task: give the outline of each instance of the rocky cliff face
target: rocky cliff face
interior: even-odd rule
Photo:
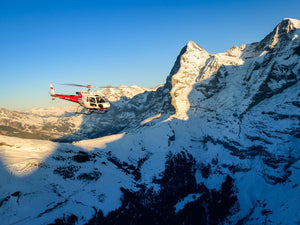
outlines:
[[[180,60],[178,59],[168,79],[172,84],[172,88],[171,92],[173,104],[177,110],[177,116],[184,118],[191,105],[194,107],[204,106],[208,102],[214,101],[214,105],[213,110],[222,110],[226,109],[237,110],[241,115],[261,101],[274,95],[295,84],[299,79],[299,20],[285,19],[268,35],[262,41],[251,44],[233,47],[224,53],[220,53],[215,55],[210,54],[193,42],[189,42],[180,55]],[[226,101],[225,98],[230,99],[230,101]],[[209,99],[214,96],[214,100]],[[186,96],[187,92],[189,96]]]
[[[118,90],[110,112],[103,115],[94,115],[79,117],[66,113],[69,117],[57,116],[63,121],[72,121],[81,118],[75,131],[71,131],[61,140],[76,141],[71,144],[55,143],[48,141],[36,141],[0,136],[0,172],[4,182],[0,187],[0,219],[14,223],[19,220],[34,224],[213,224],[300,224],[299,210],[300,176],[300,99],[300,21],[292,19],[284,19],[272,32],[259,42],[240,46],[235,46],[223,53],[210,54],[194,42],[189,42],[181,51],[164,85],[156,89],[129,95],[125,90]],[[2,109],[1,119],[12,113]],[[100,136],[104,137],[87,140],[81,140]],[[14,115],[14,120],[22,115]]]

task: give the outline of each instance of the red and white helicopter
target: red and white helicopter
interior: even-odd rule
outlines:
[[[81,107],[85,108],[84,114],[90,114],[94,112],[101,113],[105,113],[107,109],[111,106],[108,100],[103,96],[98,95],[94,92],[91,92],[91,88],[112,88],[111,86],[105,87],[100,87],[89,85],[68,84],[62,84],[65,85],[83,87],[89,88],[87,89],[89,90],[85,91],[76,92],[76,95],[72,95],[56,94],[54,91],[52,84],[50,84],[50,90],[52,98],[53,103],[56,97],[57,98],[58,98],[77,103],[79,104],[76,113],[80,113],[78,111],[79,107]]]

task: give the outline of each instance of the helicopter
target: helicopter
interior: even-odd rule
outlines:
[[[50,83],[50,93],[51,91],[52,102],[54,102],[55,98],[59,98],[65,100],[73,102],[80,104],[79,105],[76,111],[76,113],[81,113],[77,110],[81,107],[85,108],[85,110],[83,114],[90,114],[94,112],[96,112],[100,114],[107,112],[107,109],[111,106],[108,100],[103,96],[98,95],[94,92],[91,91],[91,88],[112,88],[111,86],[105,87],[99,87],[90,85],[68,84],[62,84],[65,85],[81,87],[85,87],[89,90],[85,91],[76,92],[76,95],[72,95],[56,94],[54,91],[53,85]]]

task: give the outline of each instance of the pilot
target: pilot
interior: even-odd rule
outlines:
[[[104,103],[106,101],[102,98],[100,98],[100,103]]]
[[[97,103],[98,103],[102,102],[100,100],[100,96],[97,96],[96,99]]]

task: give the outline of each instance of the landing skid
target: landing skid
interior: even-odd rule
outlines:
[[[89,115],[93,113],[99,114],[103,114],[107,112],[106,110],[102,109],[96,110],[98,109],[88,109],[81,106],[78,106],[76,112],[75,112],[76,114]],[[81,108],[81,110],[78,109]],[[83,110],[84,108],[84,112]]]
[[[101,110],[91,110],[91,112],[93,112],[97,114],[105,114],[107,111],[103,109],[99,109]]]
[[[83,110],[85,108],[79,105],[77,108],[75,113],[78,114],[84,114],[85,110],[84,112],[82,112]],[[79,109],[80,109],[80,110],[79,111]]]

